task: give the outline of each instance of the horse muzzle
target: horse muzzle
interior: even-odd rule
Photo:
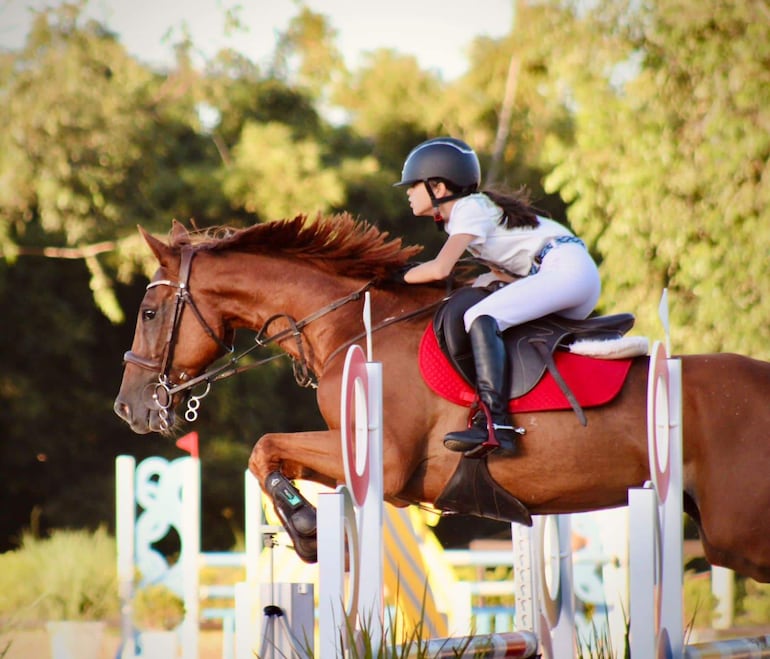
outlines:
[[[133,432],[137,434],[147,434],[152,432],[163,433],[167,432],[175,424],[175,414],[172,408],[165,411],[165,418],[161,415],[159,409],[147,406],[141,403],[133,405],[119,394],[114,403],[113,409],[117,416],[127,423]]]

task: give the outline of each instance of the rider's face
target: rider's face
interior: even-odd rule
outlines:
[[[424,182],[420,181],[407,188],[407,194],[410,206],[415,216],[432,216],[433,212],[432,203]]]

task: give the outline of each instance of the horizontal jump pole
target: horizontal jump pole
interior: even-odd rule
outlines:
[[[234,568],[246,567],[247,563],[247,556],[245,552],[227,552],[222,551],[218,552],[201,552],[199,558],[201,567]]]
[[[412,659],[418,656],[429,656],[435,659],[454,659],[462,653],[462,657],[484,657],[489,659],[510,658],[526,659],[537,656],[538,642],[535,634],[527,631],[514,632],[458,637],[436,638],[418,644],[405,655],[398,654],[406,659]]]
[[[754,637],[723,640],[685,646],[684,659],[755,659],[770,658],[770,635]]]
[[[444,551],[446,560],[454,567],[496,567],[502,565],[512,566],[513,563],[510,549],[500,550],[489,549],[485,550],[473,549],[448,549]]]

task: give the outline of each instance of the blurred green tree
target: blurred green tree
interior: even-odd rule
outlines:
[[[307,90],[314,99],[323,100],[331,83],[345,72],[345,65],[343,57],[336,44],[337,31],[333,28],[328,17],[314,11],[301,4],[298,14],[291,19],[287,29],[279,35],[272,63],[272,74],[295,87]]]
[[[656,311],[663,286],[670,290],[673,343],[676,350],[688,352],[733,350],[762,358],[770,357],[770,303],[763,294],[770,277],[770,212],[767,167],[770,156],[770,23],[766,6],[752,1],[691,3],[680,0],[664,0],[656,3],[598,2],[587,9],[583,2],[563,3],[570,11],[550,12],[549,40],[562,45],[553,51],[549,66],[555,89],[562,90],[558,102],[570,109],[575,133],[567,138],[551,135],[544,156],[552,171],[546,180],[550,190],[559,192],[570,203],[571,222],[601,253],[605,309],[637,312],[639,331],[655,337],[662,335]]]
[[[233,150],[233,161],[224,174],[224,190],[233,203],[241,206],[249,213],[266,220],[291,217],[300,213],[326,211],[344,201],[344,188],[335,169],[323,167],[323,146],[317,141],[310,139],[299,141],[294,138],[289,127],[279,122],[259,123],[249,121],[244,127],[237,144]]]

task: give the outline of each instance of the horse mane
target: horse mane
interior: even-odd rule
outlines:
[[[354,277],[382,277],[424,249],[419,245],[403,246],[401,238],[391,238],[388,232],[382,231],[366,221],[356,219],[348,213],[325,215],[319,214],[314,218],[304,215],[257,224],[241,229],[223,226],[194,231],[182,237],[172,234],[169,247],[178,248],[183,244],[193,243],[197,250],[216,252],[231,251],[277,255],[282,254],[313,261],[318,267],[333,273]]]

